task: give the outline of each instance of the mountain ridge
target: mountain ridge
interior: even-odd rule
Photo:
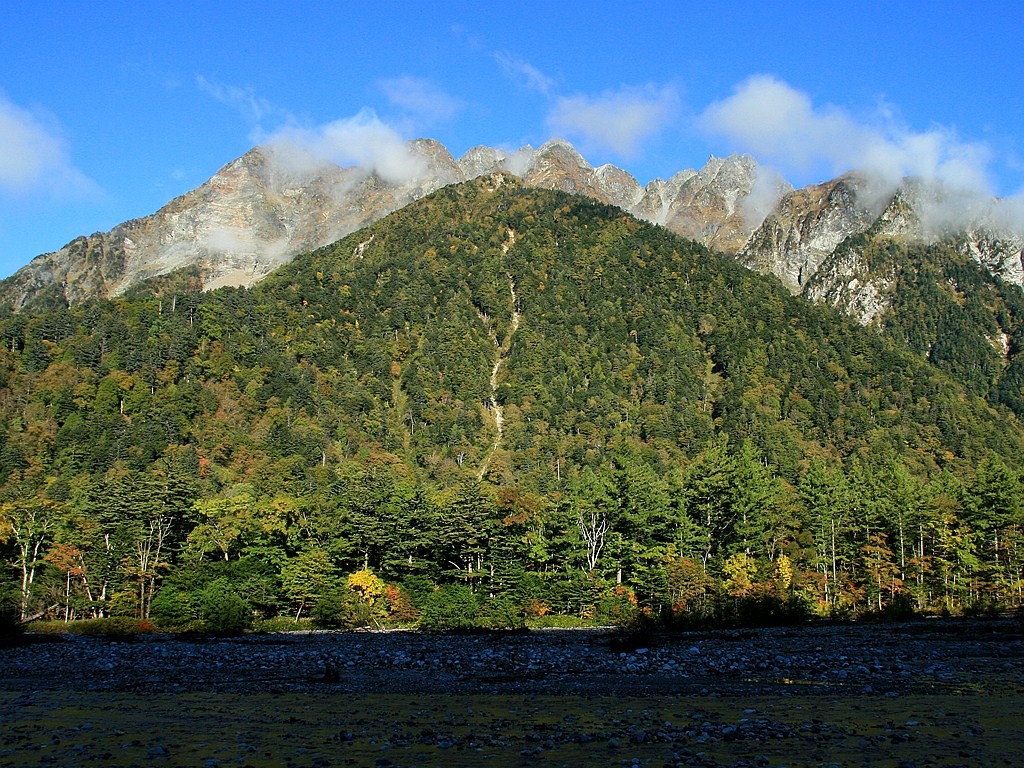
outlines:
[[[222,168],[204,184],[171,200],[156,213],[117,225],[111,230],[77,238],[56,251],[41,255],[0,284],[0,301],[18,311],[42,297],[52,304],[75,304],[88,298],[116,296],[141,280],[188,266],[198,267],[207,288],[253,284],[299,253],[326,245],[443,186],[500,170],[511,171],[533,186],[584,195],[622,208],[699,240],[720,241],[730,244],[747,235],[742,211],[736,209],[735,198],[752,185],[756,163],[748,156],[712,158],[702,171],[684,170],[664,181],[657,179],[643,187],[630,173],[608,164],[594,168],[567,142],[555,138],[537,149],[527,146],[513,153],[482,146],[471,148],[457,160],[437,141],[422,139],[408,142],[406,162],[413,170],[409,177],[387,180],[373,168],[341,167],[314,159],[299,149],[277,146],[257,147]],[[740,189],[722,185],[722,179],[734,165],[743,169],[736,175]]]
[[[0,304],[16,311],[33,306],[72,305],[93,297],[117,296],[144,279],[190,266],[198,269],[206,289],[253,284],[300,253],[324,246],[443,186],[497,171],[510,171],[528,185],[579,194],[610,204],[733,257],[753,270],[777,276],[790,291],[852,311],[861,322],[871,322],[885,312],[886,276],[876,279],[844,253],[840,263],[828,263],[844,240],[865,233],[926,243],[946,242],[1011,284],[1024,286],[1024,237],[977,205],[936,182],[907,179],[891,190],[858,171],[797,190],[748,155],[712,156],[700,170],[687,169],[642,185],[629,173],[610,164],[594,167],[567,141],[554,138],[536,149],[526,146],[514,152],[483,146],[472,147],[457,159],[438,141],[418,138],[375,165],[342,168],[289,145],[261,145],[223,167],[204,184],[175,198],[154,214],[125,222],[108,231],[80,237],[56,251],[39,256],[0,285]],[[951,209],[969,214],[958,230],[936,220]],[[853,273],[860,275],[856,287],[848,283]]]

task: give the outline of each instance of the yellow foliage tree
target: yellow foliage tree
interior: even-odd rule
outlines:
[[[724,585],[728,593],[735,597],[744,597],[750,594],[753,587],[753,581],[757,573],[757,566],[756,561],[745,553],[741,552],[733,555],[727,559],[724,565],[724,570],[727,576]]]
[[[789,557],[783,553],[776,558],[775,569],[775,578],[779,588],[783,591],[788,591],[792,585],[793,577],[793,570],[792,563]]]
[[[354,591],[372,608],[380,608],[379,602],[385,594],[386,584],[368,568],[350,574],[347,580],[348,586]]]

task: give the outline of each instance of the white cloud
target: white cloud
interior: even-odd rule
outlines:
[[[498,51],[493,54],[495,59],[507,74],[522,87],[539,93],[545,96],[550,96],[555,86],[555,81],[542,72],[538,68],[522,59],[504,51]]]
[[[59,197],[73,197],[96,194],[97,186],[71,163],[65,143],[55,128],[46,124],[42,118],[8,100],[0,93],[0,192],[18,196],[41,192]]]
[[[396,130],[380,120],[372,110],[364,109],[353,117],[341,119],[312,128],[289,125],[263,137],[261,142],[274,146],[275,159],[297,171],[314,169],[318,165],[328,161],[343,167],[354,165],[375,173],[387,182],[401,184],[413,181],[425,171],[424,161],[413,154],[405,141]]]
[[[503,166],[512,173],[520,177],[526,174],[534,158],[534,149],[527,147],[523,147],[510,152],[504,159]]]
[[[375,173],[387,182],[401,184],[416,180],[425,170],[425,162],[413,154],[399,131],[379,119],[373,110],[365,108],[355,115],[310,127],[287,111],[256,95],[252,89],[217,84],[197,75],[197,86],[205,93],[240,112],[252,126],[250,140],[267,147],[278,186],[305,182],[322,171],[325,165],[356,166],[365,174]],[[432,110],[435,116],[455,105],[444,102],[442,92],[427,81],[413,78],[399,78],[382,84],[392,101],[410,110]],[[279,126],[270,130],[263,128],[264,122]]]
[[[679,101],[677,92],[671,87],[624,87],[614,91],[607,91],[596,97],[581,95],[557,98],[547,118],[548,126],[558,134],[579,139],[590,148],[609,149],[624,157],[634,156],[642,142],[663,129],[675,115]]]
[[[761,224],[783,196],[792,190],[792,186],[781,174],[768,166],[758,165],[754,181],[749,194],[740,201],[739,206],[745,222],[749,227],[754,228]]]
[[[539,94],[551,102],[545,125],[553,134],[579,143],[584,151],[611,151],[624,158],[634,157],[644,141],[663,130],[679,111],[680,99],[677,90],[671,86],[623,86],[605,91],[599,95],[579,94],[568,96],[558,93],[557,82],[534,65],[506,51],[493,51],[492,55],[508,76],[521,87]]]
[[[951,128],[936,127],[926,131],[915,131],[897,122],[889,109],[882,109],[870,120],[858,120],[847,111],[834,105],[815,106],[808,95],[771,76],[757,75],[738,85],[732,96],[710,105],[699,119],[700,125],[708,132],[725,136],[735,147],[781,167],[783,171],[803,174],[824,170],[834,175],[853,169],[863,170],[892,185],[907,175],[940,180],[959,188],[983,192],[992,190],[987,169],[992,153],[986,145],[962,141]]]
[[[916,132],[896,118],[896,110],[884,105],[867,118],[858,119],[848,111],[833,105],[815,106],[808,95],[771,76],[758,75],[740,84],[732,95],[707,107],[698,122],[705,131],[726,137],[736,150],[746,151],[788,173],[837,175],[852,169],[866,172],[870,185],[862,191],[866,205],[884,205],[902,179],[912,176],[930,183],[918,197],[919,212],[926,232],[937,233],[986,224],[1024,233],[1024,198],[1018,196],[995,200],[989,169],[995,155],[987,144],[962,140],[952,128],[937,126]]]
[[[461,108],[460,102],[445,92],[435,83],[427,79],[410,76],[403,76],[380,81],[380,88],[391,103],[406,113],[416,126],[427,126],[447,121],[454,117]]]
[[[225,105],[239,112],[244,119],[251,124],[258,125],[270,117],[279,118],[286,118],[287,114],[277,108],[269,101],[256,95],[252,87],[242,87],[217,83],[209,80],[201,75],[196,75],[196,83],[200,90]]]
[[[215,252],[228,253],[255,253],[257,249],[257,238],[251,230],[238,227],[225,226],[212,228],[199,236],[199,241],[202,246]]]

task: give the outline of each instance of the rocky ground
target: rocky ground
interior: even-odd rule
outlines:
[[[1024,752],[1024,624],[1006,620],[928,620],[896,625],[852,625],[634,636],[599,630],[541,631],[509,635],[440,635],[409,633],[304,633],[222,638],[143,636],[127,640],[87,637],[42,638],[0,650],[0,765],[194,765],[395,766],[500,765],[787,766],[808,765],[1018,765]]]

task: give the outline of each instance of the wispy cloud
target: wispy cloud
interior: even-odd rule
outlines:
[[[508,78],[521,88],[543,96],[550,103],[544,123],[549,132],[579,143],[584,151],[610,151],[623,158],[634,158],[644,142],[662,131],[675,117],[679,111],[680,99],[677,90],[671,86],[641,85],[622,85],[597,94],[579,93],[570,95],[560,92],[557,81],[532,63],[504,50],[490,52]]]
[[[532,64],[506,51],[496,51],[492,55],[505,72],[511,79],[522,87],[546,96],[551,96],[556,84],[554,79],[550,78]]]
[[[730,96],[709,106],[698,121],[707,132],[724,136],[734,145],[780,167],[784,172],[805,173],[823,170],[835,174],[852,169],[864,170],[892,183],[906,176],[938,179],[959,188],[983,192],[991,191],[988,169],[993,154],[985,144],[962,141],[953,129],[936,127],[926,131],[914,131],[895,119],[890,109],[881,109],[867,119],[859,119],[843,108],[832,105],[815,106],[808,95],[769,75],[757,75],[741,83]]]
[[[380,81],[379,86],[390,103],[404,113],[413,125],[420,129],[451,120],[460,110],[462,106],[461,102],[447,93],[436,83],[428,79],[405,75]]]
[[[670,123],[678,111],[679,98],[675,88],[650,86],[638,87],[624,86],[616,90],[607,91],[597,96],[578,95],[557,98],[547,117],[547,125],[557,133],[582,141],[585,148],[607,149],[625,157],[634,156],[643,141],[660,132]]]
[[[47,122],[45,118],[15,104],[0,93],[0,192],[17,197],[41,193],[61,197],[73,197],[90,196],[98,193],[98,186],[71,163],[66,144],[57,128]]]
[[[204,93],[239,113],[247,122],[253,125],[261,125],[269,118],[280,120],[288,117],[287,112],[280,109],[264,98],[258,96],[252,87],[241,87],[234,85],[228,85],[212,81],[201,75],[196,75],[196,83],[199,89]]]
[[[896,109],[884,104],[866,116],[854,116],[849,110],[833,105],[815,105],[807,94],[770,75],[757,75],[741,83],[731,96],[710,105],[698,119],[704,131],[726,137],[735,149],[747,151],[787,173],[835,176],[850,169],[864,172],[871,183],[863,192],[867,204],[883,204],[906,176],[932,182],[917,193],[918,209],[925,231],[938,233],[983,225],[1019,233],[1024,232],[1024,196],[996,199],[989,169],[996,155],[988,144],[963,140],[953,128],[935,125],[926,130],[914,130],[898,118]]]

